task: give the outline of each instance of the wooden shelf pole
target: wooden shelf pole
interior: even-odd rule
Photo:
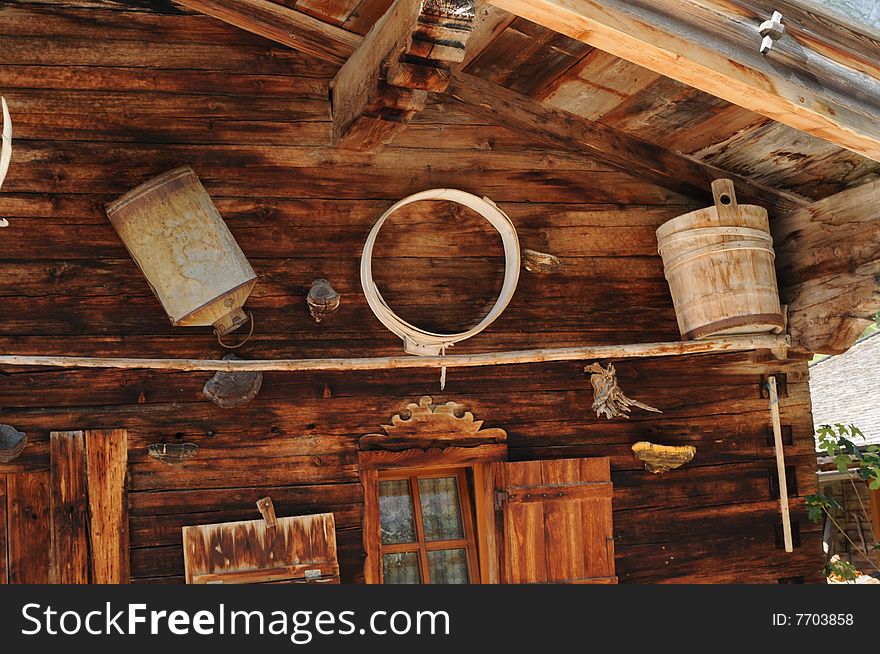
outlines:
[[[222,360],[167,358],[124,358],[77,356],[0,355],[0,367],[32,366],[39,367],[76,368],[143,369],[210,372],[223,371],[229,372],[244,371],[258,372],[273,371],[354,371],[423,368],[456,368],[548,362],[659,357],[718,352],[735,352],[768,349],[781,360],[785,358],[789,344],[788,337],[781,335],[756,335],[717,338],[693,341],[539,349],[450,356],[411,356],[360,358],[335,358],[256,360]]]

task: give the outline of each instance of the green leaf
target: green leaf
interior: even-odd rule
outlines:
[[[855,581],[859,576],[858,571],[852,563],[841,559],[839,560],[829,562],[828,566],[828,570],[836,576],[848,581]]]

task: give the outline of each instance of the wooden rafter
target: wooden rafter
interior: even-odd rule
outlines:
[[[641,140],[618,130],[545,105],[522,95],[454,70],[449,90],[472,113],[529,135],[539,141],[593,157],[651,179],[662,186],[696,197],[708,197],[709,182],[720,177],[733,179],[741,198],[787,212],[808,204],[797,196],[762,186],[696,159]],[[299,49],[325,61],[338,64],[346,60],[361,45],[361,37],[336,26],[318,21],[304,13],[263,0],[176,0],[179,4],[212,16],[229,24],[286,46]],[[492,8],[478,12],[478,26],[472,39],[496,32],[494,26],[507,24]],[[488,23],[487,32],[479,29]]]
[[[880,310],[880,179],[820,200],[789,216],[774,221],[773,227],[781,296],[789,306],[789,327],[794,345],[814,352],[834,354],[842,352],[851,347]]]
[[[680,154],[608,126],[544,104],[521,94],[465,73],[457,73],[446,92],[464,104],[470,112],[516,130],[552,147],[588,154],[626,170],[635,171],[660,185],[693,197],[711,199],[710,186],[713,181],[722,178],[732,179],[740,196],[781,213],[788,213],[806,204],[799,196],[755,183],[746,178],[685,155]]]
[[[361,43],[363,37],[323,22],[306,14],[267,0],[175,0],[179,5],[212,17],[243,30],[334,64],[343,64]]]
[[[765,56],[759,52],[760,36],[756,28],[770,15],[760,16],[743,8],[744,0],[489,0],[493,5],[666,76],[878,161],[880,157],[880,79],[877,67],[842,50],[832,51],[827,44],[820,48],[813,37],[799,33],[796,25],[786,31]],[[772,6],[785,14],[784,1]]]
[[[405,128],[415,114],[424,108],[429,92],[442,92],[448,86],[451,74],[450,64],[464,60],[465,45],[472,29],[475,13],[473,0],[397,0],[370,31],[333,80],[331,86],[334,144],[343,148],[370,152],[388,143]]]

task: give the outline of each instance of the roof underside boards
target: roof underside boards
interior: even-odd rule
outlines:
[[[540,101],[545,104],[600,123],[763,184],[815,200],[874,179],[880,170],[880,163],[767,118],[495,8],[490,7],[492,30],[470,44],[466,72]],[[278,4],[306,13],[322,21],[363,35],[391,4],[389,0],[278,0]]]

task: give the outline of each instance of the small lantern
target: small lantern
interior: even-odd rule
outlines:
[[[174,326],[212,326],[219,337],[234,331],[247,322],[248,318],[242,308],[256,282],[256,275],[195,173],[190,167],[182,167],[164,174],[136,188],[107,206],[108,217],[157,296]]]

